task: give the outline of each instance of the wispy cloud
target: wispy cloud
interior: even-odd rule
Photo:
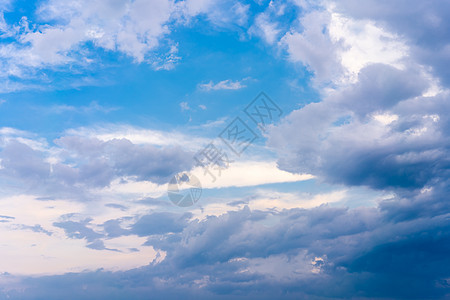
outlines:
[[[100,112],[105,113],[109,113],[113,111],[119,110],[121,108],[115,107],[106,107],[99,104],[95,101],[93,101],[87,106],[79,106],[79,107],[68,105],[62,104],[64,105],[56,105],[49,108],[48,107],[48,112],[58,114],[67,112],[84,113]]]
[[[180,105],[181,110],[184,111],[192,109],[190,108],[188,102],[181,102]]]
[[[207,91],[216,90],[236,90],[241,89],[246,87],[247,86],[242,83],[245,79],[240,81],[233,81],[229,79],[218,82],[219,83],[213,83],[215,82],[211,81],[207,83],[199,84],[198,87],[201,90]]]

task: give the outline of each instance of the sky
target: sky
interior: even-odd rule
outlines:
[[[450,299],[450,117],[450,1],[329,0],[239,1],[218,0],[0,0],[0,299]]]

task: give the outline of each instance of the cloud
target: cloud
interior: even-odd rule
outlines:
[[[89,1],[66,1],[52,0],[41,3],[32,13],[39,19],[29,19],[24,16],[18,24],[8,23],[1,17],[0,27],[10,41],[0,45],[0,65],[2,69],[0,76],[2,80],[5,92],[26,88],[48,88],[49,82],[53,85],[58,83],[47,75],[43,75],[37,70],[50,69],[57,73],[73,73],[77,79],[81,75],[80,83],[85,85],[95,83],[86,74],[86,69],[95,69],[95,62],[101,57],[95,53],[98,49],[124,54],[138,63],[146,62],[156,69],[171,69],[180,58],[177,55],[177,45],[166,37],[170,32],[168,25],[172,17],[180,8],[172,1],[132,1],[124,0],[93,3]],[[76,79],[72,79],[68,85],[73,85]]]
[[[69,238],[82,239],[86,239],[87,242],[93,242],[103,236],[90,228],[86,226],[92,219],[87,219],[80,222],[69,221],[57,222],[53,223],[54,226],[64,229],[65,233]]]
[[[2,167],[1,172],[10,176],[23,179],[24,180],[37,181],[50,175],[50,165],[43,160],[39,152],[32,149],[28,146],[22,143],[16,141],[12,141],[1,151]]]
[[[12,131],[8,134],[16,134],[20,136],[11,136],[0,140],[0,164],[1,162],[0,177],[8,183],[5,187],[10,191],[16,190],[16,184],[24,186],[28,189],[43,196],[49,195],[82,200],[92,197],[92,190],[108,187],[114,180],[127,179],[135,182],[146,181],[163,184],[169,180],[172,174],[189,169],[193,166],[192,157],[193,153],[176,145],[169,146],[141,145],[135,144],[126,139],[112,139],[105,141],[94,138],[79,136],[64,136],[54,141],[54,145],[50,147],[45,140],[40,142],[33,139],[26,139],[21,137],[21,132]]]
[[[213,81],[211,81],[207,83],[199,84],[198,87],[201,90],[207,91],[224,90],[236,90],[241,89],[246,87],[246,85],[242,84],[242,81],[233,81],[229,79],[225,80],[224,80],[217,83],[213,83]]]
[[[168,1],[136,1],[132,2],[126,1],[118,1],[112,4],[107,3],[75,2],[63,3],[59,1],[50,1],[39,8],[39,14],[45,21],[57,21],[66,23],[66,26],[44,28],[41,32],[34,32],[26,34],[22,39],[32,44],[31,53],[46,61],[51,62],[63,61],[68,59],[58,53],[65,53],[80,43],[91,40],[97,46],[110,50],[116,49],[133,57],[138,61],[143,61],[147,52],[158,45],[158,38],[166,33],[167,29],[164,25],[170,18],[172,2]],[[52,39],[57,39],[59,43],[51,43]]]
[[[135,145],[131,141],[124,139],[115,139],[105,142],[96,139],[92,139],[73,136],[66,136],[59,139],[55,142],[68,152],[69,156],[77,157],[81,160],[88,160],[79,170],[82,179],[95,184],[99,179],[98,184],[102,186],[108,185],[114,173],[119,176],[137,176],[137,180],[148,180],[159,182],[166,180],[170,175],[179,171],[189,169],[191,164],[190,159],[190,153],[184,151],[179,147],[159,149],[150,145]]]
[[[219,172],[214,169],[214,165],[209,167],[211,172],[216,178],[216,181],[203,167],[197,167],[192,170],[192,174],[199,178],[204,188],[242,187],[247,186],[254,186],[271,183],[294,182],[312,179],[313,176],[306,174],[294,174],[281,170],[277,168],[276,162],[264,161],[240,161],[238,162],[230,162],[229,167]]]
[[[180,107],[182,111],[189,110],[191,109],[188,104],[188,102],[181,102],[180,105]]]
[[[335,9],[358,20],[365,19],[370,19],[380,24],[385,28],[394,33],[405,37],[408,41],[408,45],[410,48],[410,56],[415,60],[422,64],[430,66],[434,76],[438,77],[446,87],[450,82],[450,74],[447,66],[450,60],[448,53],[449,42],[448,39],[448,34],[450,30],[450,23],[447,19],[445,13],[449,8],[449,3],[433,3],[426,5],[420,1],[407,2],[403,1],[392,3],[388,1],[370,1],[364,6],[357,5],[355,1],[346,1],[341,1]]]
[[[115,107],[105,107],[101,105],[99,105],[96,101],[92,101],[88,106],[82,106],[78,107],[62,104],[64,105],[57,105],[45,108],[47,112],[59,114],[69,112],[82,113],[86,113],[99,112],[107,114],[113,111],[119,110],[119,108]]]
[[[157,235],[169,233],[175,233],[182,232],[184,228],[188,225],[188,220],[193,216],[189,213],[181,215],[174,213],[163,213],[165,212],[157,213],[159,212],[148,215],[143,215],[131,228],[130,232],[138,235],[139,236],[144,236]]]
[[[351,185],[363,185],[378,189],[392,189],[400,193],[400,189],[418,189],[444,181],[447,168],[443,160],[449,149],[441,139],[447,135],[447,119],[441,115],[450,108],[442,104],[449,95],[446,91],[437,89],[430,95],[428,91],[435,85],[436,80],[415,56],[416,41],[399,37],[400,31],[385,23],[362,18],[361,11],[367,17],[372,14],[363,9],[359,10],[348,1],[343,7],[336,5],[307,13],[302,19],[306,26],[302,33],[289,33],[282,40],[287,46],[292,59],[307,63],[320,81],[332,80],[331,89],[326,91],[322,102],[309,104],[287,116],[280,126],[273,127],[269,139],[269,145],[279,148],[280,168],[295,172],[304,172],[319,176],[330,182]],[[375,8],[390,11],[385,2],[379,6],[372,4]],[[306,49],[316,49],[316,45],[321,45],[318,52]],[[351,17],[355,13],[359,19]],[[376,20],[381,17],[376,13]],[[388,17],[389,22],[395,22]]]
[[[200,180],[203,189],[216,189],[238,187],[249,187],[267,184],[283,183],[305,181],[313,178],[313,176],[306,174],[294,174],[281,170],[277,167],[275,162],[253,161],[242,161],[230,163],[229,168],[222,170],[219,175],[218,170],[212,170],[211,175],[201,167],[193,167],[190,172]],[[111,181],[110,185],[99,190],[105,197],[117,197],[120,195],[126,197],[145,197],[160,198],[167,195],[167,184],[143,180],[138,180],[134,177],[125,177],[127,178],[116,179]],[[191,158],[194,164],[196,162]]]
[[[126,139],[135,144],[144,145],[150,145],[162,147],[171,146],[181,146],[188,151],[197,151],[201,149],[201,145],[205,145],[211,141],[208,139],[175,131],[163,131],[138,127],[127,125],[119,125],[110,123],[102,126],[90,127],[84,127],[72,129],[68,129],[65,133],[65,135],[86,137],[88,138],[97,139],[106,142],[115,139]]]
[[[291,31],[287,33],[281,40],[281,44],[285,46],[291,60],[295,62],[301,62],[308,66],[318,79],[322,81],[327,81],[333,78],[342,71],[339,63],[336,51],[336,46],[330,38],[328,32],[323,30],[330,22],[330,15],[326,12],[315,11],[308,14],[301,19],[305,27],[303,32]]]
[[[273,44],[276,40],[277,42],[277,36],[280,34],[281,30],[277,28],[277,24],[271,22],[269,16],[264,13],[260,13],[255,19],[254,25],[250,28],[249,32],[257,35],[262,37],[268,44]]]
[[[300,19],[302,25],[298,30],[294,27],[281,38],[280,45],[286,49],[290,60],[294,62],[300,62],[309,68],[319,83],[330,83],[341,85],[356,81],[359,71],[369,64],[380,63],[386,64],[400,68],[404,67],[404,63],[409,51],[406,41],[395,34],[387,31],[374,21],[365,19],[358,20],[337,12],[336,5],[330,4],[322,9],[310,10]]]
[[[283,155],[279,162],[281,167],[295,172],[306,172],[322,176],[328,180],[353,185],[366,185],[376,188],[421,188],[437,179],[442,180],[446,169],[443,159],[449,149],[442,143],[442,136],[446,134],[447,122],[441,112],[449,108],[444,104],[447,94],[436,97],[420,98],[427,81],[420,78],[412,79],[415,73],[407,71],[402,72],[379,65],[373,65],[362,70],[358,83],[341,92],[337,92],[327,98],[322,102],[309,105],[290,114],[279,127],[273,129],[268,143],[278,148]],[[381,112],[396,116],[396,120],[388,123],[382,123],[373,117]],[[343,117],[348,117],[346,122],[339,122]]]
[[[0,267],[10,273],[17,275],[32,275],[61,274],[68,272],[81,272],[88,269],[93,270],[100,268],[105,268],[109,270],[124,270],[145,265],[157,257],[163,258],[165,254],[156,252],[151,246],[142,246],[146,239],[132,235],[120,237],[104,238],[104,234],[97,225],[98,220],[102,218],[96,213],[92,214],[91,210],[94,206],[84,203],[50,199],[44,200],[28,195],[17,195],[9,197],[1,196],[0,201],[0,210],[8,215],[10,222],[0,223],[0,231],[5,240],[0,250],[3,259]],[[104,250],[99,250],[100,243],[104,243]],[[128,250],[135,247],[139,252]],[[100,210],[104,213],[108,211],[104,208]],[[95,218],[90,222],[90,214]],[[112,251],[106,249],[117,249]]]
[[[235,29],[239,26],[244,26],[247,24],[250,13],[249,11],[250,5],[243,4],[239,1],[231,1],[227,0],[223,1],[213,0],[186,0],[181,3],[184,16],[190,21],[190,18],[197,16],[206,16],[211,23],[213,25],[220,28],[230,28]]]
[[[29,12],[34,18],[23,17],[15,23],[7,23],[0,12],[0,34],[10,39],[0,45],[0,78],[3,83],[2,91],[9,92],[26,88],[48,88],[48,83],[57,84],[56,79],[47,74],[43,75],[38,70],[49,69],[58,73],[71,73],[82,77],[79,84],[96,84],[86,74],[86,70],[91,70],[99,67],[98,62],[105,57],[100,53],[104,50],[126,55],[136,63],[147,63],[156,70],[172,70],[181,58],[178,54],[178,43],[169,37],[173,29],[180,26],[189,26],[193,18],[206,16],[211,25],[223,28],[236,28],[247,24],[249,5],[231,1],[198,1],[194,0],[178,1],[166,0],[162,1],[130,0],[106,1],[95,3],[88,1],[72,1],[50,0],[39,4],[35,10]],[[0,7],[1,11],[7,9],[12,11],[16,8],[7,1]],[[62,83],[69,85],[76,85],[73,78],[70,83]]]
[[[27,288],[9,289],[6,293],[13,299],[23,299],[69,292],[75,299],[84,294],[102,298],[114,292],[132,294],[136,296],[145,295],[151,291],[156,298],[170,297],[182,291],[185,296],[193,295],[206,299],[222,297],[229,298],[252,295],[262,299],[285,298],[348,298],[357,294],[362,297],[399,298],[423,297],[444,298],[449,290],[446,279],[449,275],[447,254],[449,245],[448,226],[445,213],[404,222],[391,219],[388,209],[367,208],[351,209],[323,205],[312,209],[290,209],[277,212],[251,210],[247,208],[217,216],[211,216],[202,220],[191,220],[178,229],[175,215],[151,214],[147,217],[154,226],[139,226],[149,229],[147,244],[166,252],[165,258],[159,263],[124,272],[110,272],[100,271],[21,279],[21,286]],[[168,218],[174,220],[172,233],[164,235],[158,228],[159,220]],[[437,231],[442,233],[436,238]]]

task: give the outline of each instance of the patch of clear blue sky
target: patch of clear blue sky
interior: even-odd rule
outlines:
[[[65,129],[111,123],[132,125],[147,128],[166,130],[181,129],[226,117],[236,117],[260,91],[264,91],[281,107],[285,114],[311,101],[318,101],[319,96],[309,83],[311,75],[303,68],[288,62],[285,55],[265,44],[257,37],[242,39],[239,32],[227,30],[209,30],[207,22],[199,20],[190,27],[179,27],[171,33],[170,39],[177,42],[181,59],[174,69],[154,71],[147,63],[137,64],[124,55],[102,50],[88,44],[87,48],[97,63],[86,67],[72,66],[40,70],[37,74],[40,79],[30,83],[42,86],[44,90],[34,89],[0,95],[6,102],[0,108],[1,125],[34,132],[51,140],[59,136]],[[212,82],[216,83],[227,79],[240,82],[247,87],[237,90],[202,91],[198,89],[198,84]],[[64,105],[78,107],[88,107],[93,101],[106,108],[118,108],[107,113],[94,110],[58,111],[55,107]],[[193,110],[181,111],[180,102],[187,102]],[[205,105],[207,110],[200,109],[198,105]]]

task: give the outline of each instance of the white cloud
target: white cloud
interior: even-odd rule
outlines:
[[[242,84],[242,81],[233,81],[229,79],[227,79],[219,82],[217,83],[212,82],[214,81],[207,82],[209,83],[199,84],[198,86],[200,90],[208,91],[215,90],[236,90],[241,89],[246,87],[246,85]]]
[[[142,246],[146,239],[135,236],[121,237],[105,241],[105,246],[120,250],[116,251],[95,250],[86,247],[86,241],[82,239],[68,239],[62,229],[53,226],[53,222],[58,221],[61,215],[65,214],[90,211],[86,204],[57,200],[41,201],[30,195],[19,195],[12,197],[0,199],[0,206],[2,214],[16,218],[6,223],[0,223],[0,231],[4,239],[0,246],[0,254],[3,258],[0,262],[0,267],[3,271],[18,275],[26,275],[61,274],[69,272],[80,272],[86,270],[95,270],[101,268],[114,271],[121,270],[127,270],[146,265],[156,259],[159,261],[165,257],[162,251],[158,259],[158,252],[149,246]],[[26,225],[32,227],[37,224],[41,225],[45,230],[50,231],[52,235],[25,229],[16,229],[15,224]],[[138,252],[129,251],[130,248],[137,248]]]
[[[203,189],[216,189],[234,187],[242,187],[257,186],[267,184],[304,181],[315,178],[311,175],[307,174],[294,174],[281,170],[277,167],[275,162],[253,161],[244,161],[240,162],[234,162],[230,164],[229,168],[222,170],[220,176],[217,170],[211,170],[217,179],[214,182],[212,176],[205,172],[205,168],[197,167],[190,172],[200,180]],[[167,192],[167,184],[163,184],[159,185],[149,181],[137,181],[131,177],[126,180],[114,180],[109,187],[97,190],[98,193],[110,198],[134,195],[139,198],[151,197],[156,198],[164,196]]]
[[[331,40],[335,43],[343,42],[337,50],[340,62],[348,74],[350,80],[355,82],[358,74],[361,69],[369,64],[381,63],[390,65],[400,69],[404,69],[404,65],[402,61],[408,54],[409,49],[399,36],[397,36],[384,30],[372,21],[364,20],[355,20],[336,13],[331,13],[331,21],[329,25],[329,32]]]
[[[217,216],[225,214],[230,211],[237,211],[247,207],[252,210],[263,211],[282,211],[286,209],[301,208],[308,209],[320,206],[326,204],[333,204],[344,200],[348,195],[348,190],[341,190],[324,193],[320,193],[312,195],[308,195],[299,193],[293,193],[281,192],[268,189],[258,188],[251,197],[228,198],[226,202],[222,201],[215,201],[212,203],[211,199],[201,203],[202,205],[200,210],[194,210],[193,212],[196,218],[203,219],[212,215]],[[230,203],[237,202],[230,207]]]
[[[158,146],[172,146],[181,145],[184,149],[196,151],[200,150],[202,146],[208,144],[211,140],[204,138],[190,135],[175,131],[166,131],[140,128],[127,125],[106,124],[106,125],[99,127],[91,127],[93,128],[84,127],[67,130],[65,134],[85,137],[96,138],[102,141],[110,141],[114,139],[125,139],[129,140],[135,144],[139,144],[143,145],[148,144]]]
[[[174,8],[171,1],[132,1],[123,0],[112,3],[105,2],[75,1],[68,3],[54,0],[41,7],[41,15],[48,20],[62,19],[69,24],[58,31],[58,28],[50,28],[48,33],[44,31],[41,38],[43,42],[52,37],[52,33],[62,32],[66,36],[67,42],[62,44],[63,48],[69,48],[83,41],[92,40],[96,45],[109,50],[118,50],[132,56],[139,62],[143,61],[147,52],[158,45],[158,39],[169,30],[164,24],[168,21]],[[49,49],[43,48],[52,54],[61,49]],[[61,42],[55,44],[61,47]],[[37,35],[33,33],[32,37]]]
[[[281,31],[278,27],[277,23],[272,22],[270,19],[269,15],[265,13],[261,13],[255,18],[255,22],[253,26],[249,29],[249,34],[254,34],[260,36],[269,44],[273,44],[277,39],[277,38]]]
[[[90,52],[83,46],[87,42],[91,42],[98,47],[108,50],[121,52],[131,57],[137,62],[148,62],[158,69],[170,69],[179,58],[176,54],[177,50],[176,45],[170,46],[166,54],[161,57],[147,55],[150,51],[154,50],[160,45],[160,41],[169,31],[166,24],[177,9],[176,5],[170,0],[134,1],[125,0],[113,1],[69,1],[51,0],[42,4],[36,12],[39,18],[48,24],[35,24],[24,18],[18,26],[11,26],[2,21],[0,29],[16,39],[16,43],[3,44],[0,48],[0,58],[3,70],[1,76],[16,76],[24,78],[35,76],[33,69],[60,66],[70,63],[86,66],[94,61],[89,58]]]
[[[373,115],[373,118],[381,123],[385,125],[387,125],[397,120],[398,120],[398,115],[385,113],[386,114],[377,114]]]
[[[184,111],[192,109],[190,108],[188,102],[181,102],[180,105],[181,110]]]
[[[286,47],[291,60],[295,62],[301,62],[310,68],[315,74],[316,78],[321,81],[326,81],[332,79],[340,70],[340,65],[335,51],[336,45],[330,39],[327,33],[324,29],[330,22],[330,17],[329,13],[321,11],[314,11],[302,17],[301,21],[304,28],[302,32],[292,31],[287,33],[281,40],[281,45]]]
[[[111,0],[103,1],[51,0],[42,2],[34,12],[39,22],[23,17],[21,21],[15,24],[8,24],[3,17],[2,9],[9,8],[10,1],[0,2],[0,36],[11,37],[14,41],[0,45],[0,76],[4,81],[0,91],[8,92],[31,87],[39,87],[29,83],[23,84],[7,79],[11,76],[28,79],[48,80],[47,75],[38,74],[35,69],[60,67],[67,65],[74,65],[85,67],[92,67],[96,61],[96,57],[85,43],[91,43],[95,46],[109,51],[120,52],[130,57],[137,63],[146,62],[156,70],[171,70],[181,58],[178,54],[178,44],[168,37],[173,26],[187,25],[192,17],[205,14],[209,21],[216,26],[227,28],[247,25],[249,6],[236,1],[194,0],[179,1],[167,0]]]
[[[291,60],[295,62],[301,62],[314,72],[317,80],[321,82],[331,81],[336,84],[346,84],[350,82],[356,82],[359,71],[367,65],[377,63],[387,64],[400,69],[404,68],[403,61],[407,58],[409,49],[400,37],[385,30],[372,21],[368,20],[356,20],[338,13],[334,12],[334,7],[330,5],[327,9],[313,10],[300,19],[303,27],[302,31],[292,30],[281,39],[280,45],[286,47]]]
[[[218,177],[218,171],[213,169],[212,172],[217,178],[215,182],[212,181],[212,177],[208,174],[205,174],[205,170],[200,167],[195,168],[192,172],[201,182],[204,188],[242,187],[247,186],[254,186],[271,183],[294,182],[308,180],[313,178],[313,176],[306,174],[295,174],[280,170],[277,166],[276,162],[272,161],[240,161],[238,162],[231,162],[228,168],[221,171],[221,175]]]
[[[249,5],[245,5],[238,1],[220,0],[187,0],[180,3],[180,7],[182,7],[185,17],[189,19],[194,16],[201,15],[206,15],[209,21],[216,26],[228,28],[232,27],[236,25],[243,26],[248,22]]]
[[[70,112],[85,113],[98,112],[107,113],[118,110],[120,108],[114,107],[106,107],[99,104],[95,101],[93,101],[87,106],[80,106],[78,107],[64,104],[60,105],[51,106],[47,108],[46,109],[47,112],[59,114],[59,113]]]

